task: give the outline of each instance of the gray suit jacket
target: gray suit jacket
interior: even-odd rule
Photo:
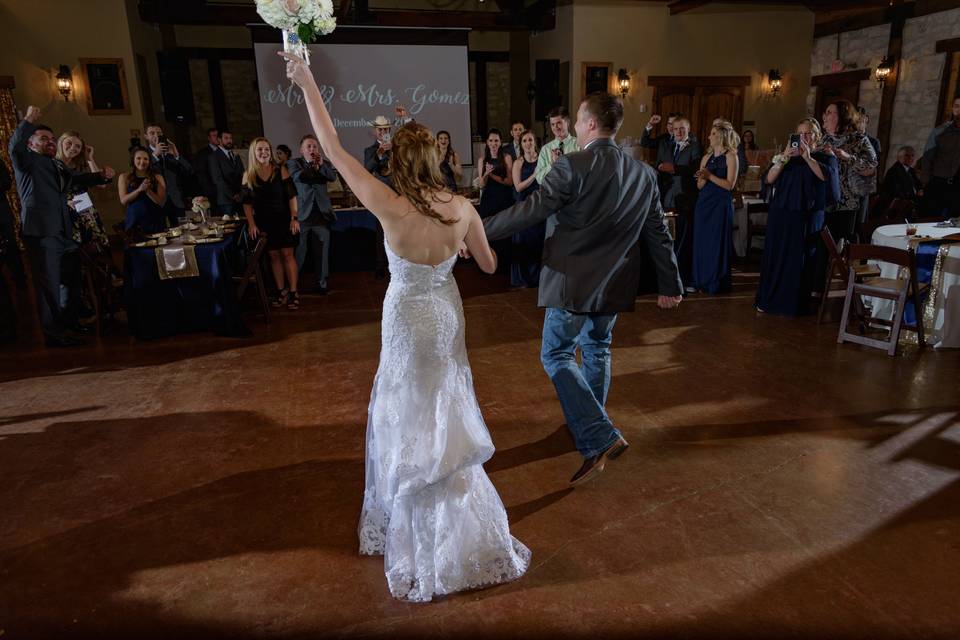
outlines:
[[[539,291],[539,306],[560,308],[573,312],[613,313],[633,310],[640,279],[642,243],[646,245],[657,271],[659,290],[662,295],[678,296],[683,291],[673,250],[673,241],[665,225],[654,170],[623,153],[612,139],[601,138],[593,142],[586,150],[565,155],[556,162],[537,191],[518,204],[484,221],[489,240],[498,240],[546,219],[546,234]]]
[[[10,141],[9,148],[22,206],[21,213],[22,235],[28,237],[57,237],[68,239],[72,234],[72,224],[67,199],[68,193],[109,182],[99,173],[75,173],[55,159],[28,149],[28,142],[37,127],[24,119],[17,127]]]
[[[324,220],[331,223],[337,220],[332,210],[332,205],[327,190],[327,183],[336,180],[336,173],[330,162],[326,159],[316,170],[312,167],[302,158],[288,160],[287,168],[297,191],[298,217],[301,222],[307,220],[313,212],[319,212]]]

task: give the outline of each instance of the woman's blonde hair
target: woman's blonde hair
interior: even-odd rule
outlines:
[[[260,164],[256,157],[256,146],[261,142],[265,142],[270,148],[270,160],[269,164],[271,167],[276,166],[274,159],[274,153],[272,145],[269,140],[264,137],[256,137],[251,141],[248,151],[248,160],[247,167],[244,173],[243,182],[248,186],[253,187],[256,183],[257,173],[257,169]]]
[[[57,142],[57,149],[56,158],[75,171],[84,172],[88,170],[85,157],[86,153],[86,143],[77,131],[69,130],[60,135]],[[79,154],[72,159],[67,159],[63,146],[66,140],[71,137],[75,137],[81,141],[81,150]]]
[[[725,121],[720,121],[712,126],[712,129],[716,129],[721,134],[721,145],[724,152],[732,152],[736,153],[740,144],[740,138],[734,129],[732,123]]]
[[[429,129],[419,123],[411,122],[399,128],[392,139],[392,152],[390,158],[390,167],[394,189],[409,201],[420,214],[448,225],[456,223],[460,219],[445,219],[431,208],[430,202],[451,202],[453,196],[446,191],[445,183],[439,168],[440,161],[436,141]],[[441,193],[448,195],[451,199],[442,200],[437,197]]]
[[[813,117],[809,116],[797,121],[797,126],[805,124],[810,125],[813,135],[813,147],[817,146],[823,136],[823,131],[817,119]]]

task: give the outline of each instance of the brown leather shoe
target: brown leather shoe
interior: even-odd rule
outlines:
[[[571,487],[577,486],[586,482],[603,471],[606,461],[616,459],[621,455],[629,448],[629,444],[625,439],[621,437],[607,448],[597,455],[593,457],[585,459],[581,467],[571,479],[569,483]]]

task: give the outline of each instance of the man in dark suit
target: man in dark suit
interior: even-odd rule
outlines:
[[[372,123],[376,137],[376,141],[364,150],[364,167],[382,182],[392,188],[392,177],[390,176],[389,165],[392,146],[392,125],[386,117],[381,115],[376,117]]]
[[[523,134],[527,129],[524,122],[518,120],[513,123],[511,127],[511,142],[504,145],[505,152],[509,153],[514,161],[523,156],[521,141]]]
[[[693,214],[698,194],[694,173],[698,170],[702,155],[700,144],[690,133],[690,122],[682,117],[674,121],[674,136],[671,142],[660,147],[656,163],[663,207],[677,212],[676,229],[677,236],[675,249],[677,254],[682,280],[686,283],[691,282],[693,246]]]
[[[916,152],[912,146],[904,146],[899,149],[896,162],[887,170],[880,188],[880,199],[875,210],[885,217],[890,217],[895,213],[898,220],[903,217],[910,217],[916,214],[920,199],[923,195],[922,184],[914,167]],[[895,207],[895,212],[891,212],[891,207]]]
[[[641,252],[644,244],[652,257],[658,275],[660,308],[674,308],[681,300],[682,286],[659,199],[654,170],[622,152],[613,139],[623,120],[623,103],[616,97],[602,93],[589,95],[580,105],[575,129],[581,150],[559,158],[538,190],[521,203],[485,220],[485,230],[491,242],[547,220],[538,305],[546,308],[541,356],[544,369],[554,383],[568,426],[585,461],[569,483],[576,486],[603,470],[606,460],[617,458],[629,446],[604,410],[610,383],[610,348],[613,326],[619,312],[633,310],[640,277]],[[580,345],[583,366],[577,366],[575,350]]]
[[[232,133],[228,131],[220,131],[221,143],[218,151],[212,153],[208,159],[208,171],[216,193],[215,199],[211,203],[219,215],[241,215],[241,193],[244,168],[241,160],[237,154],[233,152],[234,145]]]
[[[213,204],[216,198],[216,188],[211,177],[209,167],[209,157],[219,151],[220,145],[220,136],[218,128],[209,128],[207,131],[207,143],[201,148],[196,151],[193,157],[193,164],[200,192]]]
[[[299,244],[296,250],[296,258],[298,269],[302,269],[308,250],[313,253],[315,287],[318,294],[325,295],[328,289],[330,238],[330,226],[336,219],[327,190],[327,184],[336,180],[336,173],[330,162],[325,160],[320,150],[319,143],[314,135],[308,134],[301,139],[300,149],[301,157],[289,161],[287,165],[291,178],[297,190],[298,217],[300,222]]]
[[[151,165],[154,172],[163,176],[166,186],[166,198],[163,209],[170,226],[176,226],[190,203],[186,195],[190,183],[193,179],[194,174],[192,166],[187,162],[186,158],[181,156],[175,144],[166,138],[161,127],[156,124],[148,124],[145,128],[145,134],[151,153]]]
[[[654,127],[662,121],[662,117],[657,114],[652,114],[641,136],[640,146],[646,148],[651,149],[656,151],[658,156],[662,155],[661,147],[671,145],[673,140],[673,127],[674,123],[677,119],[682,117],[682,114],[676,112],[668,113],[666,124],[666,131],[659,135],[653,136]]]
[[[22,235],[30,263],[42,329],[48,346],[72,346],[82,342],[68,335],[67,331],[87,333],[87,329],[79,325],[75,303],[80,295],[69,295],[70,304],[67,308],[60,308],[60,283],[77,292],[80,284],[79,246],[72,240],[72,223],[67,203],[67,194],[109,182],[115,174],[110,166],[98,173],[74,173],[56,158],[56,140],[50,127],[37,124],[41,110],[30,105],[24,120],[17,126],[9,146],[21,202]]]

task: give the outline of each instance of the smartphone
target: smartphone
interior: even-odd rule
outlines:
[[[164,134],[160,134],[158,137],[158,144],[167,144],[167,138]]]
[[[800,149],[801,138],[800,134],[794,133],[789,135],[789,148],[794,149]]]
[[[558,156],[563,156],[564,154],[564,149],[562,144],[560,144],[559,146],[558,144],[557,150]]]
[[[390,132],[388,132],[383,134],[382,139],[383,137],[383,142],[384,144],[388,144],[392,141],[392,136]]]

